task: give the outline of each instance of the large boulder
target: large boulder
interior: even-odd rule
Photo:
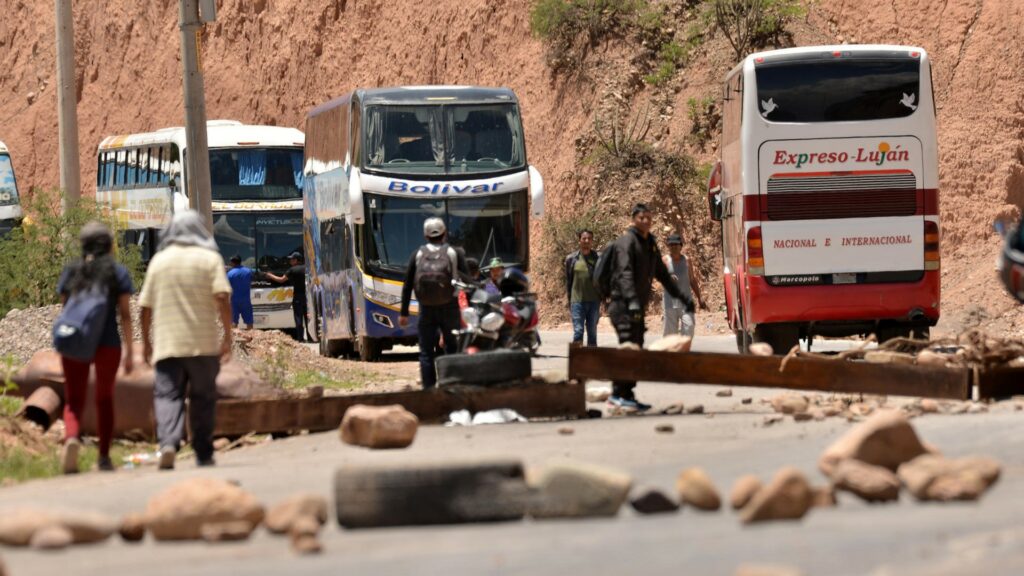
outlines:
[[[691,505],[701,510],[710,511],[718,510],[721,505],[721,498],[711,479],[702,468],[691,468],[681,472],[676,481],[676,489],[682,503]]]
[[[348,444],[372,448],[403,448],[409,446],[414,440],[419,422],[416,416],[399,405],[371,406],[359,404],[347,409],[341,423],[340,434],[342,441]]]
[[[899,495],[900,482],[895,473],[886,468],[865,463],[858,460],[849,459],[841,461],[835,469],[833,475],[833,481],[836,488],[850,492],[869,502],[881,502],[897,500]]]
[[[325,497],[312,494],[298,494],[270,508],[267,512],[264,522],[269,531],[276,534],[282,534],[289,533],[297,522],[305,518],[311,518],[321,525],[327,522],[328,508],[328,503]]]
[[[778,471],[769,484],[758,490],[750,501],[741,511],[741,519],[744,524],[764,521],[786,519],[801,519],[811,507],[813,502],[813,491],[805,475],[797,469],[792,467],[787,467]]]
[[[562,462],[546,466],[538,472],[529,474],[529,485],[535,490],[537,498],[530,508],[530,514],[536,518],[615,516],[628,496],[633,481],[629,475],[619,471],[595,465],[573,462]]]
[[[730,505],[735,510],[742,509],[753,497],[756,492],[761,489],[762,484],[759,478],[753,475],[744,475],[736,480],[730,493]]]
[[[1001,465],[995,460],[988,457],[969,457],[957,459],[948,459],[938,455],[926,454],[900,466],[898,472],[899,479],[912,495],[919,500],[949,501],[954,500],[975,500],[997,481],[1001,472]]]
[[[819,460],[819,468],[827,476],[832,477],[837,466],[842,460],[853,459],[895,471],[902,464],[928,452],[918,437],[906,416],[899,410],[880,410],[867,420],[853,428],[837,440],[824,451]]]
[[[261,523],[264,517],[264,508],[253,496],[239,487],[223,480],[208,478],[195,478],[178,483],[150,499],[145,510],[145,522],[148,530],[156,540],[197,540],[203,538],[203,525],[218,525],[236,521],[247,523],[249,532]]]

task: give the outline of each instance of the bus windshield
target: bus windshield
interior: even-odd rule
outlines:
[[[282,274],[289,268],[289,255],[294,252],[302,252],[302,216],[300,212],[263,212],[259,213],[222,213],[214,214],[214,236],[226,264],[233,255],[241,256],[242,265],[263,272]]]
[[[497,256],[510,265],[523,265],[526,260],[528,227],[526,191],[475,198],[450,198],[444,199],[396,197],[366,194],[367,217],[365,251],[365,261],[370,269],[387,277],[401,278],[410,257],[425,241],[422,233],[424,219],[431,217],[439,217],[445,220],[449,231],[449,242],[465,251],[466,256],[484,263]]]
[[[18,205],[18,198],[14,175],[13,168],[9,155],[5,154],[0,154],[0,206]]]
[[[525,152],[520,115],[515,104],[459,104],[455,105],[374,105],[367,108],[365,124],[365,167],[373,171],[395,174],[425,175],[474,174],[505,171],[522,168],[525,164]]]
[[[907,117],[916,110],[922,99],[919,86],[920,60],[908,58],[870,60],[853,58],[822,61],[800,61],[758,65],[755,69],[759,114],[770,122],[797,122],[801,123],[878,120]]]
[[[259,148],[234,148],[210,150],[210,170],[213,201],[272,201],[295,200],[302,198],[303,178],[303,149]]]

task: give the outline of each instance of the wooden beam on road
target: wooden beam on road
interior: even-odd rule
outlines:
[[[735,354],[662,352],[586,347],[571,349],[569,353],[569,378],[576,381],[603,380],[645,381],[687,384],[708,384],[821,391],[825,392],[912,396],[946,399],[965,400],[969,398],[971,375],[967,369],[908,365],[886,364],[807,358],[791,358],[780,373],[781,357],[740,356]]]
[[[400,404],[415,415],[424,423],[438,423],[446,421],[450,412],[465,409],[473,413],[487,410],[505,408],[514,410],[526,418],[578,418],[586,414],[584,386],[580,384],[531,382],[491,386],[450,386],[432,389],[403,392],[263,400],[222,400],[217,403],[215,436],[239,436],[250,432],[265,433],[282,433],[306,430],[313,432],[337,429],[347,409],[355,404],[376,405]]]
[[[977,376],[978,393],[980,398],[986,399],[991,398],[1006,398],[1024,394],[1024,368],[1017,368],[999,367],[979,372]]]

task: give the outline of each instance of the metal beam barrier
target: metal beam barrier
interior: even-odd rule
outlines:
[[[612,380],[641,381],[687,384],[707,384],[803,390],[827,392],[909,396],[962,400],[969,399],[971,372],[966,369],[800,358],[789,358],[784,371],[780,373],[781,357],[740,356],[735,354],[658,352],[638,350],[587,347],[571,349],[569,353],[569,379],[581,382],[588,380]]]
[[[220,400],[217,405],[215,436],[239,436],[250,432],[265,433],[279,433],[307,430],[311,432],[324,431],[338,428],[346,410],[355,404],[376,405],[400,404],[415,415],[424,423],[438,423],[446,421],[451,412],[464,409],[474,412],[503,408],[511,409],[528,418],[577,418],[586,414],[584,386],[579,384],[532,382],[485,387],[471,386],[450,386],[418,391],[290,399],[254,400]]]

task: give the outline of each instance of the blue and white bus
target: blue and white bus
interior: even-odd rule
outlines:
[[[295,326],[291,303],[292,287],[269,282],[261,276],[265,273],[283,274],[289,267],[289,254],[302,250],[302,170],[304,134],[295,128],[247,125],[231,120],[212,120],[207,123],[214,235],[226,265],[233,254],[240,256],[243,265],[258,272],[251,289],[255,329],[290,329]],[[169,222],[175,211],[189,208],[189,193],[184,159],[188,155],[185,128],[173,127],[146,133],[109,136],[98,146],[96,201],[109,208],[125,230],[125,240],[138,245],[145,263],[155,253],[159,233]]]
[[[4,237],[15,227],[19,224],[23,216],[12,162],[6,145],[0,141],[0,238]]]
[[[518,101],[511,89],[430,86],[356,90],[310,111],[306,123],[304,222],[309,308],[322,352],[327,357],[349,352],[371,362],[395,345],[416,343],[417,304],[413,300],[409,328],[398,327],[401,292],[407,261],[423,242],[422,223],[432,215],[446,220],[450,243],[484,264],[496,256],[507,264],[529,269],[529,217],[543,214],[543,181],[538,171],[527,164],[525,140]]]

